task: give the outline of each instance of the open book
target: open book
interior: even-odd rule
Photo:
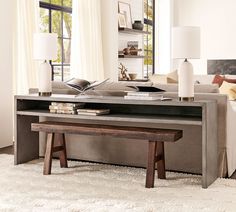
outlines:
[[[83,93],[88,90],[92,89],[104,83],[110,79],[108,78],[102,81],[98,81],[90,82],[86,80],[75,78],[73,78],[65,82],[66,85],[82,94]]]

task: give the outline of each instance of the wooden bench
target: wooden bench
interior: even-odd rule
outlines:
[[[155,170],[155,166],[157,164],[158,178],[162,179],[166,179],[165,166],[164,142],[174,142],[178,140],[182,137],[182,130],[163,129],[159,129],[138,127],[132,127],[101,125],[89,124],[71,123],[61,122],[45,121],[47,122],[33,123],[32,122],[31,127],[32,131],[44,132],[48,133],[47,138],[46,150],[44,162],[44,175],[48,175],[52,173],[51,172],[52,156],[53,152],[60,152],[59,158],[61,167],[68,167],[67,160],[66,149],[65,134],[78,134],[98,136],[113,136],[121,138],[144,140],[146,140],[149,142],[148,147],[148,158],[146,176],[146,188],[150,188],[154,187]],[[60,145],[55,146],[53,141],[57,141]]]

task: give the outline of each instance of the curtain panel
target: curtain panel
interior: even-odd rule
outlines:
[[[101,0],[77,0],[73,2],[72,27],[72,38],[71,61],[71,77],[75,77],[93,81],[94,80],[100,80],[104,79],[103,55],[102,44],[102,38],[101,15]]]
[[[37,88],[37,78],[38,62],[33,60],[33,34],[39,31],[39,0],[16,0],[16,11],[14,31],[15,31],[14,36],[13,59],[14,57],[14,90],[15,94],[23,94],[28,93],[28,88]]]

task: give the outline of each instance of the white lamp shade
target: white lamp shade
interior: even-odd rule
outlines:
[[[200,28],[198,27],[187,26],[185,27],[173,27],[172,32],[172,57],[176,59],[199,59],[200,57]]]
[[[35,33],[34,36],[34,43],[33,52],[33,56],[35,60],[55,60],[57,57],[57,34],[55,33]]]

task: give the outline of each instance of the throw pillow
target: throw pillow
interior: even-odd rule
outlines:
[[[149,80],[153,83],[162,84],[167,84],[168,83],[167,80],[167,76],[166,75],[156,74],[151,75],[153,76],[149,76]]]
[[[176,70],[167,74],[167,83],[178,83],[178,71]]]
[[[213,78],[212,84],[218,84],[219,86],[220,87],[224,81],[225,77],[224,77],[220,75],[215,75],[214,80]]]
[[[224,81],[228,82],[229,83],[236,83],[236,79],[232,79],[226,78],[223,76],[219,75],[215,75],[215,76],[212,82],[214,84],[218,84],[220,87]]]
[[[171,84],[175,83],[173,84],[177,84],[179,82],[171,78],[167,77],[167,83]]]
[[[150,79],[149,80],[154,83],[161,84],[176,83],[178,83],[178,73],[176,69],[175,71],[168,73],[170,74],[164,75],[158,74],[154,74],[148,78]]]
[[[220,94],[224,94],[228,95],[230,101],[231,100],[235,100],[236,98],[236,84],[233,83],[229,83],[225,81],[223,81],[223,82],[220,88],[219,87]]]

